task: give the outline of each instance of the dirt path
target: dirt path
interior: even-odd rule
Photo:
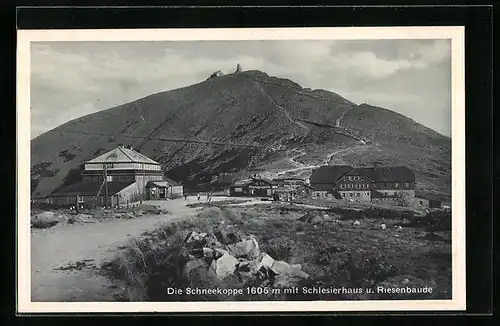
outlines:
[[[190,208],[185,204],[198,202],[195,197],[189,197],[187,203],[184,198],[169,201],[152,203],[168,210],[171,214],[163,215],[145,216],[127,220],[115,219],[107,219],[100,222],[83,224],[61,225],[45,230],[36,229],[31,232],[31,291],[32,301],[58,302],[77,301],[116,301],[115,295],[118,291],[109,279],[97,274],[99,267],[107,261],[113,259],[120,247],[147,230],[153,229],[163,223],[183,219],[196,213],[201,208]],[[77,269],[59,270],[57,269],[78,263],[82,265]],[[214,197],[213,201],[224,200],[228,197]]]

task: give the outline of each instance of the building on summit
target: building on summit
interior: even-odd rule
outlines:
[[[81,181],[55,190],[49,197],[52,203],[58,205],[70,205],[78,202],[80,206],[92,207],[97,206],[122,206],[135,201],[151,199],[169,198],[173,193],[182,196],[182,186],[164,176],[159,163],[128,147],[120,146],[85,163],[84,170],[81,175]]]

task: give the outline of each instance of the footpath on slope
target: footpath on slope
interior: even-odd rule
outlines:
[[[139,236],[144,232],[157,228],[161,224],[180,220],[196,214],[201,208],[186,207],[186,204],[198,202],[195,196],[182,199],[155,202],[151,202],[168,210],[170,214],[145,216],[131,219],[111,219],[96,223],[66,225],[42,230],[34,230],[31,234],[31,302],[68,302],[115,301],[121,292],[112,281],[98,273],[100,268],[104,263],[113,259],[121,247],[127,244],[130,240]],[[222,197],[213,197],[213,201],[228,199]]]

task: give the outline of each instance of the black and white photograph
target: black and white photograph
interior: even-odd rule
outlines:
[[[18,75],[18,115],[23,117],[18,143],[25,158],[18,163],[22,203],[18,202],[19,286],[27,311],[123,311],[148,311],[148,306],[131,304],[148,302],[155,311],[309,310],[316,311],[413,309],[428,310],[465,309],[465,201],[463,29],[459,27],[385,28],[254,29],[192,30],[120,31],[20,31]]]

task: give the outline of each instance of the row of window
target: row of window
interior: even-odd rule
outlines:
[[[364,188],[368,188],[371,186],[368,184],[340,184],[340,188],[343,189],[347,189],[347,188],[351,189],[358,188],[356,189]],[[404,184],[405,188],[410,188],[410,183],[406,183]],[[399,188],[399,183],[394,183],[393,186],[395,188]],[[387,188],[389,184],[385,183],[384,183],[384,188]],[[376,188],[376,184],[374,182],[373,187],[374,188]]]
[[[341,184],[340,187],[341,189],[352,188],[358,188],[356,189],[363,188],[369,188],[369,184]]]
[[[361,192],[357,192],[353,193],[342,193],[342,197],[359,197],[361,196]],[[365,195],[368,196],[371,194],[368,192],[366,192]]]
[[[364,177],[358,176],[345,176],[344,179],[344,181],[363,181],[364,179]]]

